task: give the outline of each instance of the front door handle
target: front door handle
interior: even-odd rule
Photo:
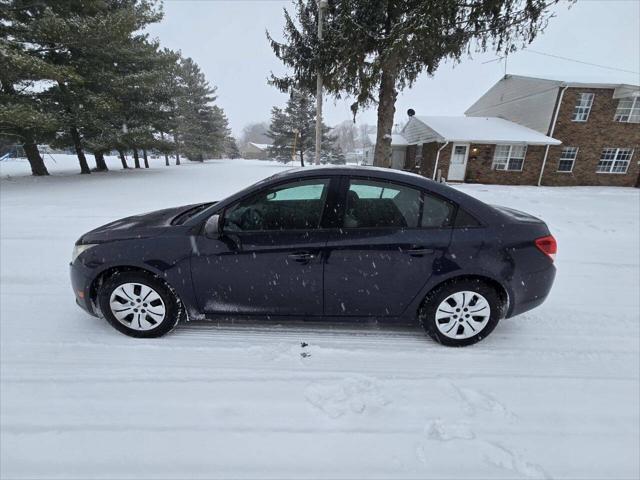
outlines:
[[[297,253],[293,253],[288,255],[288,257],[296,262],[301,263],[307,263],[315,259],[316,255],[312,253],[308,252],[299,252]]]
[[[417,247],[413,247],[408,249],[404,249],[403,252],[411,256],[418,257],[420,257],[426,255],[432,254],[434,253],[434,249],[429,248]]]

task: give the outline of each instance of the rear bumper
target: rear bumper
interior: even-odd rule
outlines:
[[[537,307],[545,301],[549,294],[553,285],[556,273],[556,269],[554,265],[550,263],[549,267],[540,271],[527,273],[514,280],[512,296],[510,300],[510,308],[507,317],[513,317]]]
[[[94,310],[91,298],[91,279],[84,274],[82,265],[77,261],[71,264],[70,265],[70,275],[71,283],[77,305],[88,313],[94,316],[98,316]]]

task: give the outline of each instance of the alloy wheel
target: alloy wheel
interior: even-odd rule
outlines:
[[[152,288],[146,285],[139,283],[124,283],[115,288],[111,294],[109,304],[111,311],[116,319],[125,326],[138,331],[146,331],[151,330],[161,324],[165,317],[166,311],[165,305],[160,295]]]
[[[436,312],[436,325],[440,333],[452,339],[467,339],[481,332],[486,326],[490,319],[491,311],[489,303],[484,296],[472,291],[461,291],[450,295],[440,303]]]

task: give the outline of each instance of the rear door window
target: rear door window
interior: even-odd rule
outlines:
[[[343,228],[437,228],[449,226],[453,211],[453,204],[434,196],[425,193],[420,190],[395,183],[361,179],[350,179],[349,187],[347,193],[345,214],[343,224]]]

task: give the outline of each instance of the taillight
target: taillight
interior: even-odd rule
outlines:
[[[542,237],[535,240],[535,244],[538,249],[546,255],[553,261],[555,260],[557,251],[557,243],[555,239],[552,235],[547,235],[549,236]]]

